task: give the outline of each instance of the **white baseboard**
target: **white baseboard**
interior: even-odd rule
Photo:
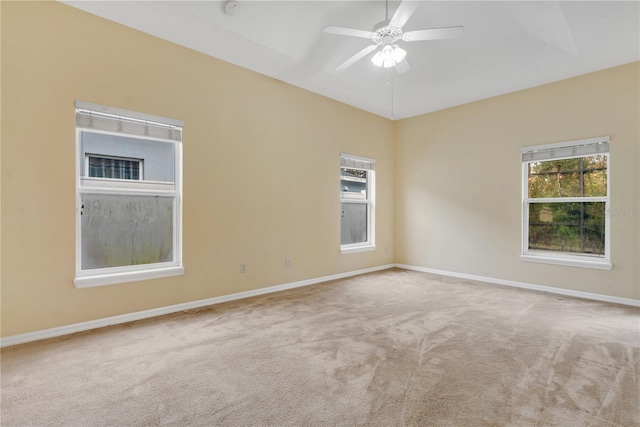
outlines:
[[[533,290],[574,297],[631,306],[636,307],[640,307],[640,300],[606,295],[566,289],[546,286],[514,281],[453,272],[396,263],[394,266],[398,268],[433,274],[477,281],[508,286]]]
[[[394,264],[380,266],[342,273],[310,279],[243,292],[157,308],[120,315],[73,324],[20,334],[0,338],[0,347],[5,347],[45,339],[57,337],[70,334],[104,327],[178,312],[251,297],[310,285],[392,268]]]
[[[640,307],[640,300],[612,296],[565,289],[507,280],[447,271],[402,264],[389,264],[385,265],[326,276],[227,295],[168,306],[115,316],[58,327],[0,338],[0,348],[45,339],[52,338],[75,333],[178,312],[251,297],[330,281],[392,268],[398,268],[495,284],[546,292],[556,294],[619,304],[636,307]]]

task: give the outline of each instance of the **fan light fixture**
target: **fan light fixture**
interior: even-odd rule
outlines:
[[[389,68],[394,66],[404,60],[407,52],[401,48],[396,45],[392,45],[386,44],[382,50],[377,52],[371,59],[372,63],[378,67]]]
[[[372,63],[378,67],[390,68],[395,66],[397,73],[403,73],[411,69],[405,56],[408,53],[397,45],[407,42],[448,39],[462,37],[464,30],[462,26],[423,29],[410,31],[404,31],[403,27],[422,2],[418,1],[401,1],[392,18],[388,20],[388,0],[385,3],[385,20],[375,25],[372,31],[368,31],[354,28],[334,26],[327,26],[323,29],[324,33],[356,37],[370,40],[371,44],[363,48],[336,67],[334,71],[343,71],[370,54],[377,51],[371,59]]]

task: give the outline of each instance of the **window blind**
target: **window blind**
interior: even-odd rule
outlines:
[[[108,107],[76,101],[76,126],[80,128],[104,131],[135,136],[141,136],[180,142],[181,140],[183,123],[179,121]]]
[[[522,162],[528,162],[543,161],[547,160],[567,158],[587,156],[608,153],[609,151],[609,137],[603,137],[584,141],[584,143],[574,142],[570,145],[559,145],[551,144],[547,147],[543,146],[529,147],[522,148]]]
[[[355,156],[351,157],[347,155],[341,154],[341,167],[344,168],[354,169],[369,170],[374,170],[375,166],[375,160],[356,157]]]

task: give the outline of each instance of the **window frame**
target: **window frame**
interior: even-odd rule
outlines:
[[[339,204],[340,214],[340,223],[342,220],[342,203],[355,204],[367,204],[367,240],[364,242],[345,244],[340,244],[341,254],[357,253],[359,252],[372,251],[376,249],[375,238],[375,199],[376,187],[375,183],[376,175],[375,166],[376,160],[370,158],[348,154],[349,153],[341,153],[340,158],[340,169],[339,184],[342,179],[341,171],[344,169],[367,170],[366,199],[351,199],[342,197],[343,194],[342,187],[339,185],[340,200]],[[370,168],[359,167],[355,166],[343,166],[343,159],[347,159],[359,162],[371,164]],[[343,238],[340,230],[340,240]]]
[[[176,140],[124,132],[116,132],[79,126],[76,122],[76,145],[75,149],[76,165],[75,177],[76,185],[76,267],[74,285],[78,288],[84,288],[181,275],[185,273],[182,261],[182,131],[185,122],[81,101],[76,101],[76,120],[80,111],[89,112],[116,119],[129,120],[152,126],[164,126],[178,132],[179,138]],[[82,231],[81,226],[82,194],[103,194],[137,196],[157,196],[173,198],[173,228],[172,232],[173,246],[173,261],[164,262],[89,269],[82,269]],[[126,159],[140,161],[140,180],[90,177],[87,165],[89,156],[124,158],[122,157],[88,153],[83,156],[81,138],[82,132],[128,137],[173,144],[174,182],[144,181],[143,176],[144,161],[140,159]],[[81,175],[84,167],[84,175]]]
[[[607,154],[606,173],[607,180],[606,196],[565,197],[547,198],[529,198],[529,188],[528,181],[529,175],[528,164],[538,160],[522,160],[522,173],[521,177],[522,193],[522,204],[521,208],[522,218],[522,234],[521,261],[549,264],[605,270],[611,270],[612,266],[610,255],[610,217],[611,159],[610,148],[600,154]],[[604,255],[581,254],[575,253],[529,249],[529,208],[532,203],[572,203],[574,202],[582,203],[595,202],[605,202],[604,247]],[[570,149],[576,147],[610,143],[610,136],[600,137],[524,147],[522,149],[522,155],[539,151]],[[537,161],[550,161],[586,157],[594,154],[579,154],[575,155],[565,155],[553,156],[547,159]]]

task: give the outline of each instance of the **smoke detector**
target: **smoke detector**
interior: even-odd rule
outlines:
[[[229,16],[234,16],[237,12],[240,6],[238,2],[234,0],[228,0],[224,2],[223,2],[221,6],[223,13]]]

